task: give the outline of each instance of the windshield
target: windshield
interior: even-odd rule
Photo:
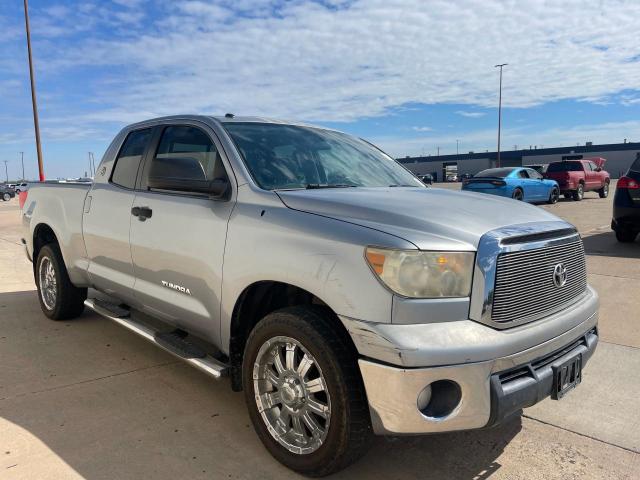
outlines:
[[[282,189],[345,187],[375,187],[406,186],[426,188],[418,179],[392,159],[368,143],[343,133],[315,128],[281,124],[229,122],[223,125],[238,148],[253,178],[261,188],[269,190]]]
[[[580,162],[568,162],[561,162],[551,163],[548,168],[546,172],[556,172],[577,171],[582,171],[582,166]]]
[[[504,178],[510,174],[515,168],[494,168],[492,169],[487,169],[480,172],[475,175],[474,174],[474,178],[479,177],[491,177]]]

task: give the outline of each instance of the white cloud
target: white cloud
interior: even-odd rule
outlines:
[[[487,113],[483,112],[478,112],[460,111],[456,111],[455,113],[462,116],[470,118],[478,118],[483,116]]]
[[[432,131],[433,129],[429,127],[425,126],[414,126],[413,125],[412,130],[420,132],[425,132]]]
[[[515,144],[521,149],[537,146],[539,148],[557,146],[567,146],[584,145],[586,141],[591,141],[595,144],[604,143],[621,143],[626,137],[628,141],[640,141],[640,120],[636,121],[610,122],[598,124],[583,124],[568,128],[552,128],[536,132],[524,127],[503,128],[502,133],[501,145],[503,150],[511,150]],[[487,150],[495,151],[497,140],[497,130],[489,128],[477,130],[461,134],[424,135],[409,139],[402,137],[380,136],[370,140],[394,157],[417,156],[425,153],[435,155],[439,146],[441,154],[452,154],[456,152],[456,140],[459,140],[459,151],[461,155],[470,151],[479,152]]]
[[[640,90],[640,62],[632,61],[640,50],[640,36],[628,34],[637,29],[636,19],[640,17],[640,2],[619,0],[546,2],[505,2],[497,0],[461,0],[455,4],[442,0],[372,0],[341,3],[331,8],[300,0],[282,3],[262,0],[252,9],[249,1],[209,3],[197,1],[156,4],[158,20],[143,29],[130,29],[119,35],[117,31],[101,36],[87,29],[85,41],[67,48],[59,45],[49,46],[52,54],[44,67],[50,72],[77,68],[110,67],[113,82],[94,86],[96,110],[126,112],[125,118],[181,112],[255,114],[307,120],[345,121],[385,114],[396,107],[413,103],[434,104],[450,103],[493,108],[497,101],[498,72],[492,65],[504,61],[510,64],[504,69],[503,106],[525,107],[563,99],[600,99],[625,90]],[[108,24],[115,22],[115,14],[103,12],[100,17]],[[479,112],[460,110],[460,114],[478,116]],[[55,25],[48,25],[51,34],[56,34]]]

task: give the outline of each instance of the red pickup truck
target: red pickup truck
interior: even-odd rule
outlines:
[[[602,168],[606,160],[603,158],[598,157],[576,160],[568,160],[550,163],[544,176],[549,179],[556,180],[565,198],[572,198],[577,201],[582,200],[585,191],[597,191],[601,198],[607,198],[609,191],[610,177],[609,173]]]

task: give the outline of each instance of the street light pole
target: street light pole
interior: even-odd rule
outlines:
[[[24,152],[20,151],[22,152],[19,152],[21,155],[22,175],[22,179],[23,181],[27,179],[25,179],[24,166]]]
[[[460,155],[459,154],[459,141],[460,140],[456,139],[456,156]]]
[[[6,160],[4,160],[5,166],[5,170],[6,180],[7,184],[9,182],[8,171],[8,166],[7,168],[8,161]]]
[[[39,179],[42,183],[45,180],[43,166],[42,152],[41,147],[40,134],[37,104],[35,85],[35,81],[32,55],[29,18],[28,11],[28,0],[24,0],[25,23],[28,53],[30,77],[31,92],[35,134],[38,161],[39,175]]]
[[[501,129],[501,111],[502,79],[503,67],[509,65],[506,63],[502,64],[498,64],[493,67],[500,67],[499,93],[499,102],[498,125],[498,135],[497,156],[497,167],[500,168],[500,151]]]

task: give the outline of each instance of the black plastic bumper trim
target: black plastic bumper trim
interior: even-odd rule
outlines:
[[[582,354],[582,365],[583,369],[594,352],[598,342],[597,328],[594,328],[581,337],[561,349],[529,363],[506,371],[493,374],[490,379],[491,407],[490,419],[485,428],[490,428],[500,424],[505,420],[520,412],[524,408],[529,407],[552,395],[553,389],[553,367],[561,364],[569,358],[577,354]]]

